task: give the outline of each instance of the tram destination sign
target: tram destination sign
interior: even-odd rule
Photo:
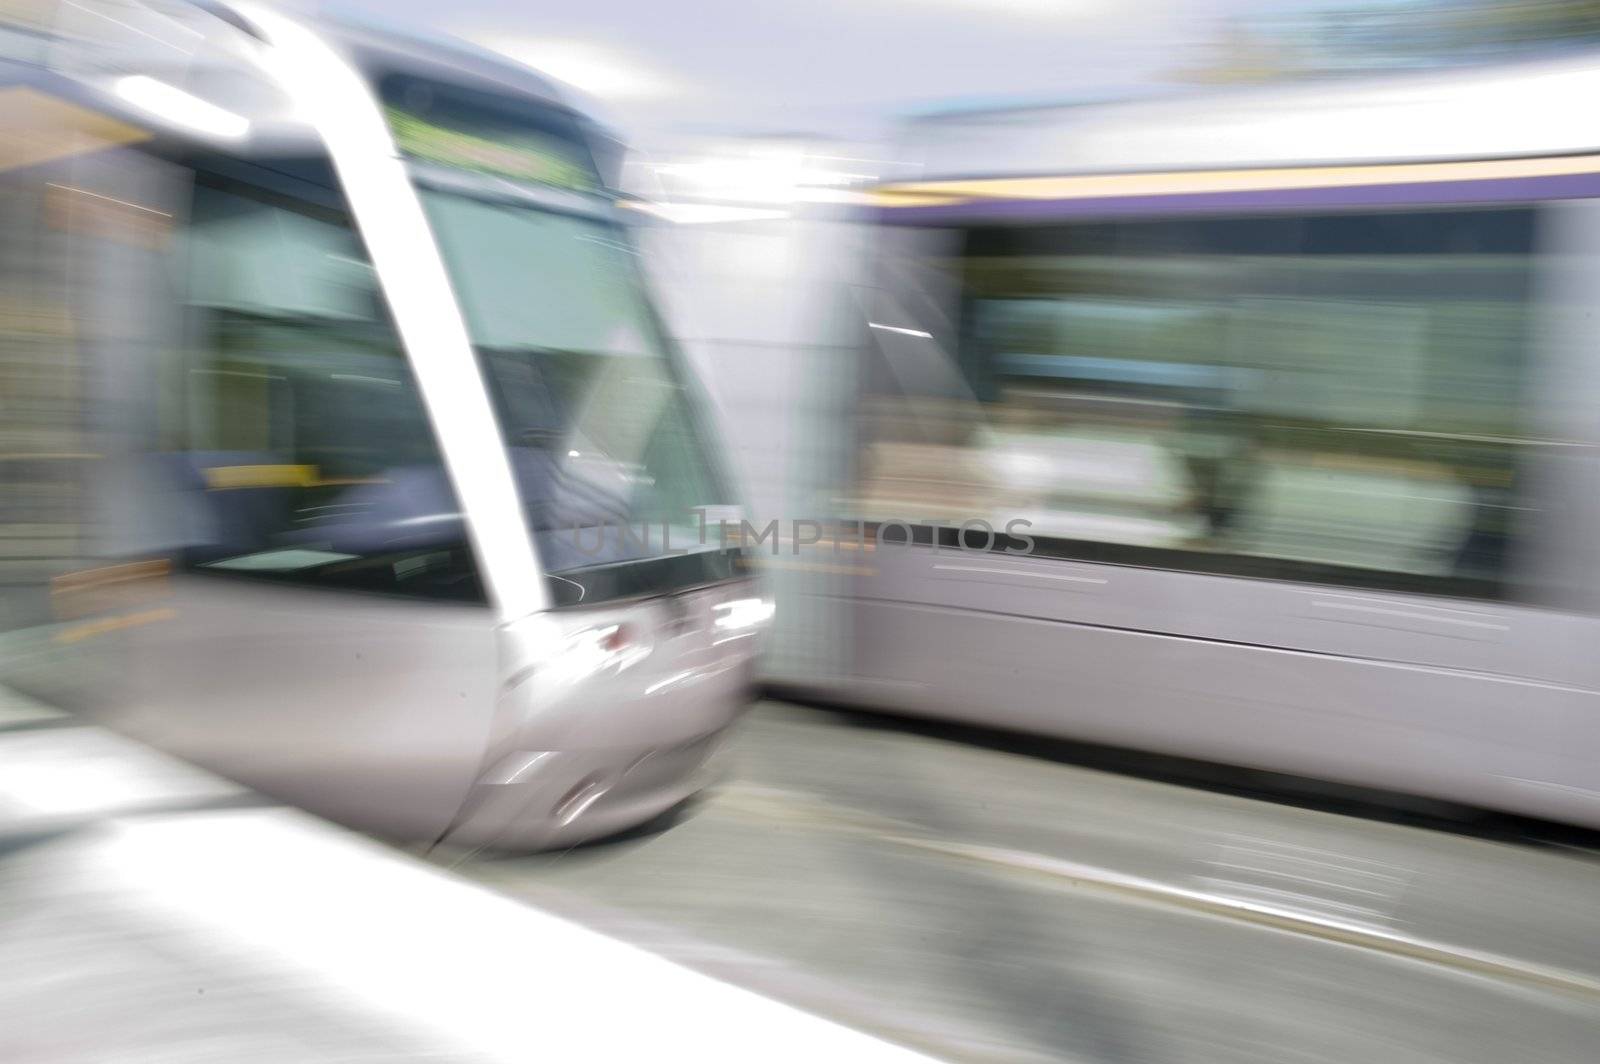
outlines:
[[[594,191],[598,185],[592,168],[579,159],[577,146],[535,131],[495,130],[493,137],[449,127],[398,106],[386,107],[386,115],[398,148],[404,156],[430,163],[520,181],[585,192]]]

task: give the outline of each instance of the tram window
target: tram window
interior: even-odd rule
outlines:
[[[727,564],[710,557],[720,546],[713,534],[702,545],[695,509],[732,504],[694,412],[692,398],[647,303],[634,253],[613,223],[435,190],[424,190],[424,202],[454,282],[513,460],[530,530],[538,541],[541,561],[572,584],[572,571],[620,561],[662,560],[686,550],[697,556],[683,567],[708,580]]]
[[[1529,442],[1523,409],[1533,217],[1528,209],[1159,221],[972,231],[958,269],[964,284],[962,363],[982,404],[978,418],[928,433],[928,417],[905,417],[905,404],[883,404],[864,487],[869,510],[892,500],[900,511],[933,480],[917,471],[943,467],[962,497],[916,500],[947,514],[962,508],[1029,520],[1039,550],[1174,568],[1484,597],[1505,595],[1519,503],[1519,454]]]
[[[166,472],[192,504],[183,557],[198,570],[437,598],[482,601],[483,593],[457,505],[416,387],[360,242],[340,211],[233,180],[200,176],[179,256],[186,294],[188,347],[176,368],[183,409],[169,412],[168,434],[178,445]]]

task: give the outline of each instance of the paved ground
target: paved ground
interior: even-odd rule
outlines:
[[[84,1064],[227,1061],[231,1064],[343,1064],[403,1060],[460,1062],[693,1059],[700,1062],[914,1062],[923,1057],[668,961],[261,798],[181,762],[0,689],[0,1059],[10,1064]]]
[[[0,961],[0,1058],[24,1060],[361,1060],[423,1055],[435,1059],[569,1059],[544,1040],[564,1018],[579,1057],[626,1039],[699,1046],[707,1059],[740,1059],[753,1040],[765,1057],[856,1059],[876,1042],[820,1054],[794,1039],[815,1036],[844,1046],[839,1028],[811,1028],[747,995],[726,997],[663,971],[651,976],[668,992],[639,989],[653,961],[580,940],[548,910],[732,984],[945,1059],[1189,1062],[1594,1062],[1600,1036],[1600,860],[1593,835],[1501,821],[1463,831],[1357,816],[1110,771],[1062,747],[763,703],[734,735],[722,760],[725,782],[674,821],[631,837],[551,855],[439,860],[498,892],[462,894],[398,854],[267,805],[236,787],[22,699],[0,700]],[[768,1017],[739,1027],[734,1012]]]
[[[1190,1062],[1593,1062],[1600,1036],[1600,866],[1583,836],[1529,844],[1354,816],[1104,771],[1024,748],[769,702],[750,716],[724,754],[725,783],[668,827],[623,840],[535,857],[460,860],[458,871],[720,976],[939,1055],[956,1059]]]

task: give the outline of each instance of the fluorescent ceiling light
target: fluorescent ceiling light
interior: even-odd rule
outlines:
[[[852,203],[862,202],[860,195],[849,187],[873,179],[873,175],[818,165],[830,160],[810,157],[804,149],[792,145],[744,147],[732,153],[659,164],[652,168],[672,194],[699,200],[754,204],[783,205],[797,202]]]
[[[678,224],[710,224],[784,219],[789,216],[786,210],[719,204],[652,202],[629,202],[624,205],[628,208]]]
[[[531,39],[479,33],[473,38],[480,44],[540,72],[599,98],[607,100],[634,100],[672,95],[677,89],[672,81],[648,70],[632,58],[598,46],[578,41]]]
[[[143,75],[122,77],[113,85],[116,95],[151,115],[187,129],[231,140],[240,139],[248,132],[250,123],[246,118],[217,106],[165,82]]]
[[[1104,0],[978,0],[933,0],[938,7],[981,12],[999,17],[1023,19],[1042,22],[1084,22],[1159,18],[1176,7],[1166,0],[1144,0],[1140,2],[1110,2]]]
[[[868,325],[872,329],[924,339],[932,339],[931,332],[915,329],[888,325],[869,321]]]

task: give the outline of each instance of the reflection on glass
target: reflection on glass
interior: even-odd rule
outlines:
[[[1522,417],[1532,212],[1487,211],[1163,221],[972,231],[956,270],[965,288],[960,363],[981,406],[882,393],[873,404],[863,508],[873,514],[939,513],[1029,519],[1047,549],[1067,554],[1210,570],[1479,594],[1499,592],[1513,531],[1519,450],[1529,443]]]
[[[157,477],[181,509],[179,541],[189,564],[209,569],[428,596],[480,600],[482,593],[460,515],[414,381],[380,298],[372,269],[342,210],[330,204],[332,177],[300,198],[243,181],[199,176],[190,221],[177,253],[188,310],[188,354],[174,364],[181,402],[163,412],[167,451]]]
[[[530,527],[538,537],[542,560],[551,571],[720,547],[714,534],[702,545],[695,508],[729,504],[693,418],[692,404],[646,303],[633,252],[614,225],[579,216],[430,189],[423,195],[488,381],[517,472]]]

